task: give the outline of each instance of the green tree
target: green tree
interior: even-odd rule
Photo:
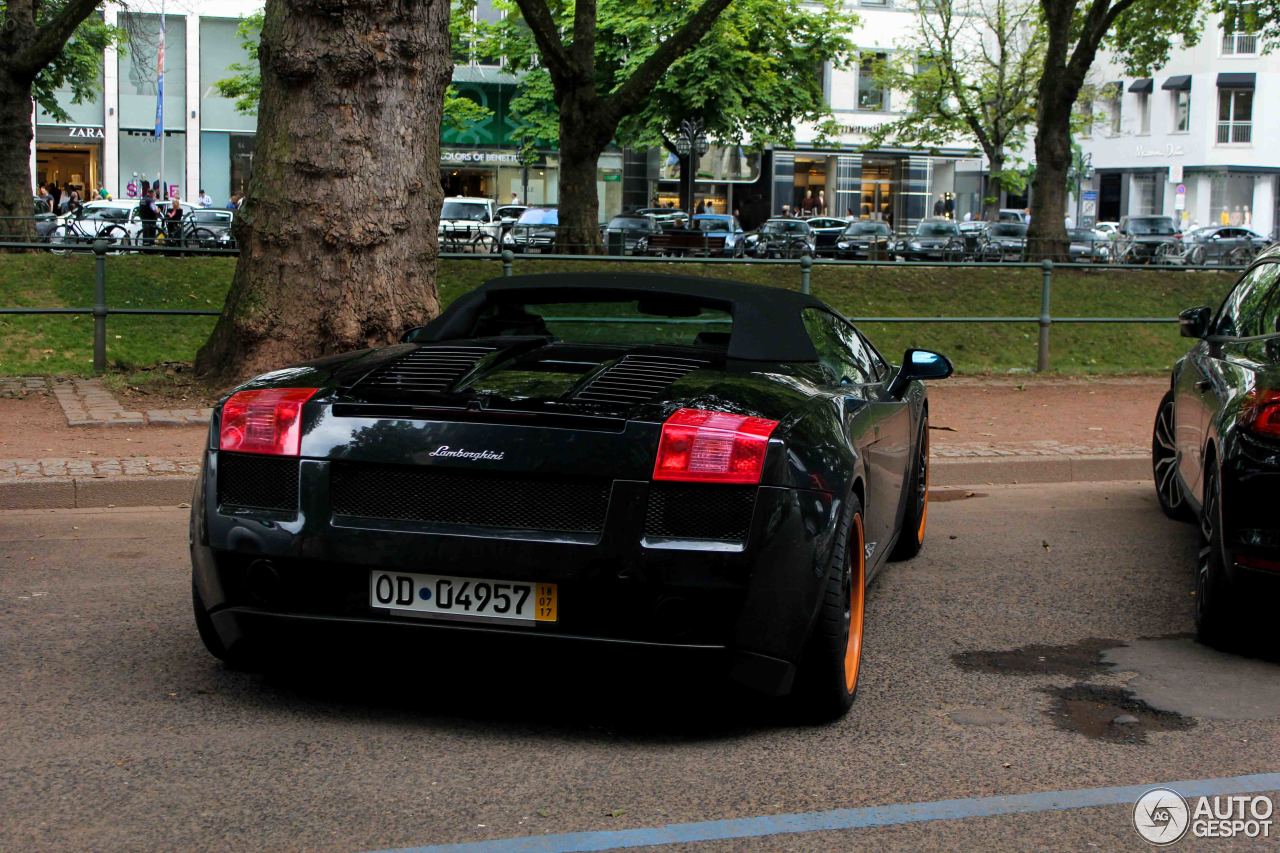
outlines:
[[[1133,75],[1146,75],[1165,62],[1176,41],[1188,47],[1197,44],[1202,32],[1205,8],[1202,0],[1039,0],[1047,39],[1037,93],[1036,170],[1032,185],[1032,221],[1028,236],[1034,257],[1059,258],[1065,256],[1067,245],[1064,216],[1071,156],[1072,113],[1099,51],[1105,49]]]
[[[1280,45],[1280,3],[1266,0],[1213,0],[1212,5],[1213,10],[1221,15],[1222,27],[1225,32],[1249,33],[1256,34],[1262,43],[1263,51],[1270,52]]]
[[[887,142],[915,147],[934,148],[968,138],[975,139],[991,165],[984,207],[987,219],[993,219],[1003,189],[1019,190],[1026,185],[1023,171],[1006,166],[1012,152],[1021,148],[1035,119],[1035,95],[1047,37],[1035,6],[1022,0],[936,0],[917,5],[917,26],[909,41],[888,61],[883,64],[877,76],[883,86],[906,94],[906,110],[894,121],[882,124],[869,140],[867,147],[879,147]]]
[[[101,87],[102,50],[121,36],[119,30],[107,26],[98,14],[99,0],[0,0],[0,217],[13,224],[3,230],[33,240],[34,234],[31,194],[32,178],[29,155],[34,130],[31,119],[31,100],[58,120],[69,117],[56,98],[57,90],[70,87],[74,104],[91,98]]]
[[[259,62],[259,47],[265,13],[258,12],[244,18],[236,29],[248,61],[233,63],[228,69],[233,74],[214,83],[222,97],[236,100],[236,110],[244,114],[256,114],[261,96],[261,80]],[[464,129],[470,125],[490,118],[491,110],[466,97],[460,96],[451,85],[446,91],[442,117],[442,127],[449,129]],[[471,30],[469,24],[470,14],[476,0],[459,0],[451,5],[450,30],[455,52]]]
[[[596,163],[610,142],[632,147],[663,146],[675,152],[674,138],[681,119],[701,117],[710,137],[727,144],[790,143],[797,123],[819,123],[830,114],[823,99],[822,69],[825,62],[840,66],[847,63],[857,17],[842,10],[839,0],[804,3],[799,0],[683,0],[676,2],[609,0],[508,0],[508,16],[489,28],[489,52],[504,56],[510,68],[524,76],[511,110],[521,125],[515,136],[525,148],[559,146],[562,239],[575,248],[599,249]],[[692,168],[685,157],[681,169]]]

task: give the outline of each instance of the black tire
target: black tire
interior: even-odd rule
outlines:
[[[856,696],[862,649],[866,591],[865,535],[862,522],[862,508],[856,496],[850,496],[840,519],[839,527],[817,617],[798,668],[790,701],[793,709],[802,720],[814,723],[830,722],[841,718],[852,706]]]
[[[1203,644],[1224,651],[1236,651],[1242,646],[1243,621],[1238,596],[1227,578],[1223,545],[1222,514],[1220,479],[1215,459],[1210,459],[1205,470],[1204,498],[1201,515],[1201,545],[1197,567],[1195,606],[1195,630],[1197,640]]]
[[[1237,246],[1230,251],[1226,258],[1226,264],[1233,266],[1246,266],[1251,263],[1254,257],[1254,252],[1252,248],[1247,246]]]
[[[908,481],[908,501],[898,540],[888,559],[896,561],[914,559],[922,548],[925,536],[927,520],[930,455],[930,439],[927,412],[923,419],[916,457]]]
[[[202,642],[209,653],[223,662],[228,668],[244,671],[256,671],[263,668],[263,655],[251,636],[243,636],[230,650],[225,646],[214,628],[211,617],[201,598],[193,578],[192,587],[192,604],[197,630]]]
[[[1159,405],[1153,429],[1152,446],[1152,457],[1153,475],[1160,507],[1169,518],[1184,521],[1193,521],[1193,516],[1188,506],[1178,476],[1178,460],[1176,444],[1174,393],[1171,388],[1164,396]]]
[[[215,249],[219,247],[217,235],[209,228],[199,227],[185,235],[185,242],[186,246],[197,247],[203,249]]]
[[[494,254],[498,253],[499,249],[498,241],[491,234],[481,233],[472,239],[470,250],[474,253],[483,254]]]
[[[58,225],[49,234],[48,241],[51,245],[50,251],[61,255],[69,252],[79,240],[78,235],[73,228],[67,225]]]

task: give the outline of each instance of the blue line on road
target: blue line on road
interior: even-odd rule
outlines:
[[[1146,792],[1157,787],[1170,788],[1186,797],[1238,794],[1280,790],[1280,772],[1221,778],[1179,781],[1115,787],[1081,789],[1000,796],[946,800],[676,824],[657,827],[599,831],[587,831],[406,848],[393,853],[571,853],[789,834],[858,829],[965,818],[1076,809],[1134,803]]]

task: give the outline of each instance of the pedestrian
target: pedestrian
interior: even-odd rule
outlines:
[[[971,211],[966,211],[963,217],[963,222],[969,222],[973,220],[973,215]]]
[[[520,205],[520,199],[518,193],[513,191],[510,198],[509,203],[511,205]]]
[[[933,213],[934,217],[942,217],[944,210],[944,203],[942,198],[940,195],[935,201],[933,205]]]
[[[237,194],[232,194],[226,209],[234,211],[240,208],[242,201],[242,197]]]
[[[141,223],[142,244],[145,246],[154,245],[157,231],[156,224],[158,213],[154,198],[148,184],[144,182],[148,188],[144,190],[136,210],[137,216]]]
[[[51,201],[51,212],[58,213],[61,199],[61,191],[55,181],[51,181],[48,186],[48,191]]]
[[[111,194],[104,185],[100,185],[97,192],[98,198],[101,200],[111,200]]]
[[[791,212],[790,205],[786,204],[783,204],[781,212],[781,218],[791,218]]]
[[[1075,227],[1074,221],[1070,214],[1065,217],[1065,228],[1068,230],[1074,229]]]
[[[207,193],[205,189],[199,189],[198,203],[201,208],[211,208],[214,203],[212,196]]]
[[[83,206],[78,190],[72,189],[68,195],[67,206],[67,213],[75,216],[80,212]]]
[[[39,185],[37,195],[40,202],[48,212],[52,212],[52,199],[45,185]]]
[[[171,239],[178,236],[180,232],[180,224],[184,214],[182,207],[178,198],[174,196],[169,207],[165,212],[165,217],[166,232]]]
[[[1032,218],[1031,211],[1032,210],[1028,207],[1023,210],[1024,216],[1024,224],[1030,224]]]

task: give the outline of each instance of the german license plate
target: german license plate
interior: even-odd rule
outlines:
[[[370,585],[370,607],[446,619],[477,621],[538,622],[555,623],[558,618],[556,583],[520,582],[396,572],[372,571]]]

